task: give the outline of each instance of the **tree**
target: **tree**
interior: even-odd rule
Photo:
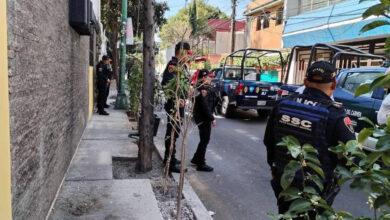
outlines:
[[[144,23],[139,20],[144,17],[144,10],[142,10],[144,6],[145,2],[142,0],[129,0],[129,6],[128,17],[132,17],[133,19],[134,35],[140,37],[144,30]],[[154,2],[154,19],[155,23],[158,28],[162,26],[162,25],[166,23],[166,18],[164,17],[165,13],[169,8],[166,2]]]
[[[380,0],[380,3],[374,5],[368,8],[362,15],[363,19],[373,16],[388,18],[386,19],[376,20],[365,25],[361,30],[361,32],[366,32],[379,27],[386,26],[390,26],[390,20],[389,22],[390,16],[390,1],[388,0]],[[390,38],[387,38],[385,46],[386,53],[390,53]],[[364,2],[369,0],[360,0],[360,2],[358,3]]]
[[[108,38],[109,42],[110,49],[112,50],[114,75],[117,77],[119,68],[119,52],[116,46],[119,39],[120,28],[121,6],[121,0],[102,0],[101,4],[102,6],[102,22]],[[137,19],[133,19],[134,34],[139,37],[143,31],[144,27],[144,23],[139,20],[144,16],[144,12],[145,11],[141,10],[144,3],[144,1],[138,0],[129,0],[128,3],[129,5],[128,16]],[[154,3],[154,7],[156,12],[155,16],[156,26],[161,27],[166,21],[164,15],[165,11],[169,9],[165,1],[161,3]]]
[[[144,15],[143,20],[144,29],[143,46],[143,72],[142,101],[141,106],[142,104],[141,118],[139,121],[139,129],[140,133],[138,162],[137,167],[139,171],[144,172],[150,171],[152,168],[152,155],[154,143],[153,143],[154,107],[153,105],[154,101],[154,74],[155,68],[154,35],[155,29],[153,0],[145,0],[143,6]]]
[[[229,17],[218,8],[208,4],[203,0],[197,0],[195,5],[193,1],[190,4],[192,8],[184,8],[179,11],[176,15],[168,19],[166,23],[161,28],[160,33],[160,37],[162,41],[162,47],[165,48],[175,44],[179,41],[184,40],[189,41],[191,37],[198,35],[207,34],[210,30],[206,27],[208,27],[207,23],[209,19],[225,19]],[[190,14],[190,10],[193,12],[191,16],[194,23],[196,19],[196,32],[191,34],[192,28],[189,21]],[[195,17],[194,11],[195,11],[196,15]],[[196,8],[194,10],[194,5]]]

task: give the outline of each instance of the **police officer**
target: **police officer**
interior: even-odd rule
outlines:
[[[108,106],[107,102],[109,95],[110,88],[112,79],[113,79],[113,72],[111,62],[112,62],[111,58],[109,58],[107,66],[108,72],[108,76],[109,82],[108,82],[106,91],[104,108],[109,108],[109,104]]]
[[[318,157],[325,175],[324,183],[324,190],[319,194],[331,205],[339,190],[335,183],[336,179],[334,173],[337,164],[343,164],[338,159],[336,155],[328,150],[329,148],[337,145],[339,141],[344,142],[355,139],[355,135],[350,118],[346,115],[345,110],[340,103],[334,102],[331,97],[336,87],[335,74],[336,70],[329,62],[319,61],[312,64],[308,69],[305,81],[306,88],[302,94],[293,95],[279,101],[271,113],[268,122],[264,138],[264,142],[267,150],[267,161],[271,169],[273,178],[271,184],[274,190],[278,203],[279,213],[285,213],[289,208],[290,203],[279,198],[279,195],[282,190],[280,180],[285,167],[292,158],[287,155],[287,151],[281,147],[277,145],[284,136],[291,135],[297,138],[301,144],[308,143],[315,147],[319,153]],[[303,179],[302,175],[297,174],[294,178],[292,185],[302,189],[302,183]]]
[[[106,105],[106,101],[108,85],[109,85],[110,81],[109,77],[111,72],[109,66],[109,57],[105,55],[104,55],[101,60],[97,65],[97,88],[98,92],[97,101],[97,106],[99,115],[110,115],[104,109]]]
[[[215,106],[215,100],[214,93],[211,87],[211,82],[212,78],[209,74],[208,70],[204,69],[199,71],[198,80],[199,81],[198,86],[199,94],[196,96],[193,114],[195,122],[199,129],[199,133],[200,141],[198,145],[197,149],[191,161],[195,165],[197,166],[197,171],[212,172],[213,168],[206,164],[205,156],[208,143],[210,142],[211,128],[212,126],[216,126],[216,121],[213,114]]]
[[[180,130],[180,124],[181,120],[184,116],[184,103],[185,105],[184,97],[180,100],[179,117],[175,120],[171,120],[175,118],[176,114],[175,101],[173,98],[169,98],[165,104],[164,108],[167,113],[167,126],[165,138],[165,147],[164,164],[167,162],[169,155],[171,143],[172,137],[171,139],[172,130],[174,130],[173,144],[173,148],[172,155],[170,162],[169,171],[172,172],[180,173],[180,161],[176,159],[176,140],[179,136]],[[190,53],[190,45],[186,42],[179,42],[175,47],[175,55],[168,63],[166,68],[163,73],[162,85],[163,87],[168,84],[169,81],[174,80],[177,73],[175,71],[175,67],[179,65],[185,65],[187,61],[188,57]]]

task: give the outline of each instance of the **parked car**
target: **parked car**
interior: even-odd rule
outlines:
[[[387,90],[383,88],[379,88],[370,93],[355,97],[354,94],[356,90],[361,84],[366,83],[370,83],[376,78],[386,73],[386,68],[382,67],[364,67],[360,68],[356,68],[344,70],[339,73],[337,77],[337,87],[335,91],[334,96],[335,101],[343,103],[346,110],[347,115],[349,115],[353,123],[356,133],[368,125],[363,121],[358,119],[362,117],[367,117],[372,121],[376,123],[377,119],[377,113],[387,92]]]

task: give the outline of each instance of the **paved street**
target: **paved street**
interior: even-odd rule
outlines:
[[[239,112],[237,119],[227,119],[219,118],[217,128],[213,130],[211,141],[207,155],[207,162],[216,169],[213,173],[203,173],[195,171],[193,167],[189,169],[188,177],[194,189],[209,210],[215,212],[214,219],[221,220],[268,219],[266,214],[269,212],[277,212],[276,200],[269,182],[271,178],[268,165],[266,162],[266,151],[262,141],[266,123],[265,119],[259,119],[255,112]],[[364,195],[360,195],[351,191],[348,187],[341,191],[336,200],[335,205],[338,209],[350,211],[356,215],[369,215],[370,211],[365,203],[366,199]],[[192,156],[196,148],[198,141],[198,134],[196,128],[189,139],[189,155]]]

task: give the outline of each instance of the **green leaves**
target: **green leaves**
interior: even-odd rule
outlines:
[[[289,201],[294,200],[298,198],[300,198],[300,192],[297,188],[293,187],[289,187],[283,191],[279,194],[279,198],[284,198],[284,201]]]
[[[311,204],[312,203],[306,200],[300,199],[298,199],[293,202],[292,203],[289,208],[288,213],[291,213],[298,214],[306,212],[312,209]]]
[[[282,142],[281,142],[276,145],[280,146],[284,146],[288,148],[289,152],[293,158],[297,158],[301,153],[301,147],[299,141],[295,137],[291,136],[287,136],[282,138]]]
[[[376,28],[379,27],[386,25],[390,25],[390,22],[389,22],[385,20],[377,20],[365,25],[360,31],[361,32],[366,32],[368,31]]]
[[[360,143],[364,143],[368,138],[369,137],[373,134],[374,130],[373,128],[366,128],[362,129],[359,133],[358,138],[358,142]]]
[[[356,89],[355,93],[355,97],[368,93],[376,89],[377,88],[382,87],[386,85],[390,85],[390,74],[386,74],[386,75],[379,76],[379,77],[375,79],[372,83],[369,83],[363,84]]]
[[[355,92],[355,97],[368,93],[372,90],[370,90],[370,85],[368,82],[367,84],[363,84],[358,87]]]
[[[300,163],[296,161],[292,160],[286,166],[284,170],[283,174],[281,178],[281,185],[284,190],[288,188],[291,184],[294,178],[296,173],[301,167]]]
[[[323,171],[320,167],[313,163],[309,162],[307,164],[308,168],[309,167],[313,170],[323,178],[325,178],[324,172]]]
[[[380,152],[382,152],[390,150],[390,135],[386,135],[384,136],[379,138],[377,143],[376,146],[376,150]]]
[[[362,15],[363,19],[365,19],[371,16],[378,16],[383,15],[386,9],[386,6],[384,4],[380,3],[377,4],[372,6],[367,9]]]
[[[321,191],[325,188],[324,187],[322,181],[320,177],[316,175],[310,175],[309,174],[308,179],[314,182],[318,187]]]
[[[382,159],[383,163],[387,166],[390,166],[390,153],[386,152],[388,153],[386,153],[382,155]]]

